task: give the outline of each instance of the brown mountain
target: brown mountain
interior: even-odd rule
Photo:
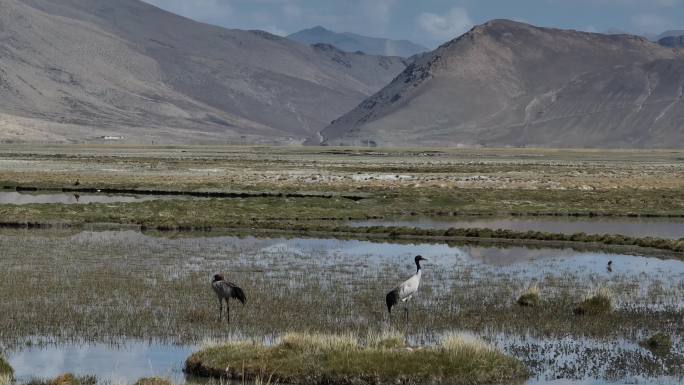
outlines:
[[[346,53],[328,46],[308,46],[260,31],[230,30],[200,23],[169,13],[138,0],[0,0],[0,140],[33,141],[89,141],[101,136],[122,136],[128,142],[220,142],[241,140],[277,142],[302,140],[327,124],[385,85],[406,67],[401,58]]]
[[[337,120],[308,141],[313,144],[346,145],[372,144],[401,146],[420,145],[443,146],[473,145],[496,146],[611,147],[684,147],[684,59],[680,59],[681,51],[659,45],[641,37],[625,35],[607,35],[537,27],[505,20],[494,20],[479,26],[418,59],[386,87]]]

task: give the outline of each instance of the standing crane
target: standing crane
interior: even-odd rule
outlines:
[[[236,299],[244,305],[246,301],[246,297],[242,289],[233,283],[226,281],[221,274],[214,274],[212,282],[212,287],[218,298],[219,302],[219,320],[222,320],[223,306],[223,302],[225,299],[226,305],[227,321],[230,322],[229,299]]]
[[[386,295],[386,302],[389,314],[390,313],[391,315],[392,307],[396,305],[401,301],[406,305],[404,307],[406,323],[408,324],[408,308],[406,302],[409,301],[418,290],[422,274],[421,271],[420,261],[426,261],[426,259],[419,255],[414,258],[416,266],[416,273]]]

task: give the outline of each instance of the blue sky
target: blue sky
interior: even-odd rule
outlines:
[[[283,35],[316,25],[320,25],[339,32],[348,31],[367,35],[411,40],[432,48],[465,32],[473,25],[495,18],[505,18],[522,21],[537,25],[600,32],[608,30],[619,30],[637,34],[659,33],[671,29],[684,29],[684,0],[342,0],[144,0],[160,7],[194,19],[231,28],[250,29],[260,29]]]

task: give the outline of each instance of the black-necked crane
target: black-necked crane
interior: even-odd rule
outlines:
[[[407,325],[408,323],[408,308],[405,302],[409,301],[418,290],[420,284],[422,272],[421,271],[420,261],[427,260],[419,255],[414,258],[416,266],[416,273],[409,278],[387,294],[386,297],[386,302],[389,314],[391,314],[392,308],[400,302],[405,303],[404,309]]]
[[[612,272],[612,264],[613,264],[612,260],[610,260],[607,265],[607,270],[609,273]]]
[[[233,283],[226,281],[221,274],[214,274],[212,282],[212,287],[218,298],[219,302],[219,320],[222,320],[223,306],[223,302],[225,299],[226,305],[227,321],[230,322],[229,300],[232,298],[238,300],[244,305],[246,301],[246,297],[242,289]]]

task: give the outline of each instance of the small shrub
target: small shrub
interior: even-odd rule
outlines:
[[[576,315],[597,315],[611,312],[613,308],[612,305],[612,294],[608,288],[602,287],[595,291],[593,295],[578,304],[572,312]]]
[[[659,355],[668,355],[672,347],[672,343],[671,339],[667,334],[661,333],[657,333],[642,341],[640,345],[649,350],[653,353]]]

